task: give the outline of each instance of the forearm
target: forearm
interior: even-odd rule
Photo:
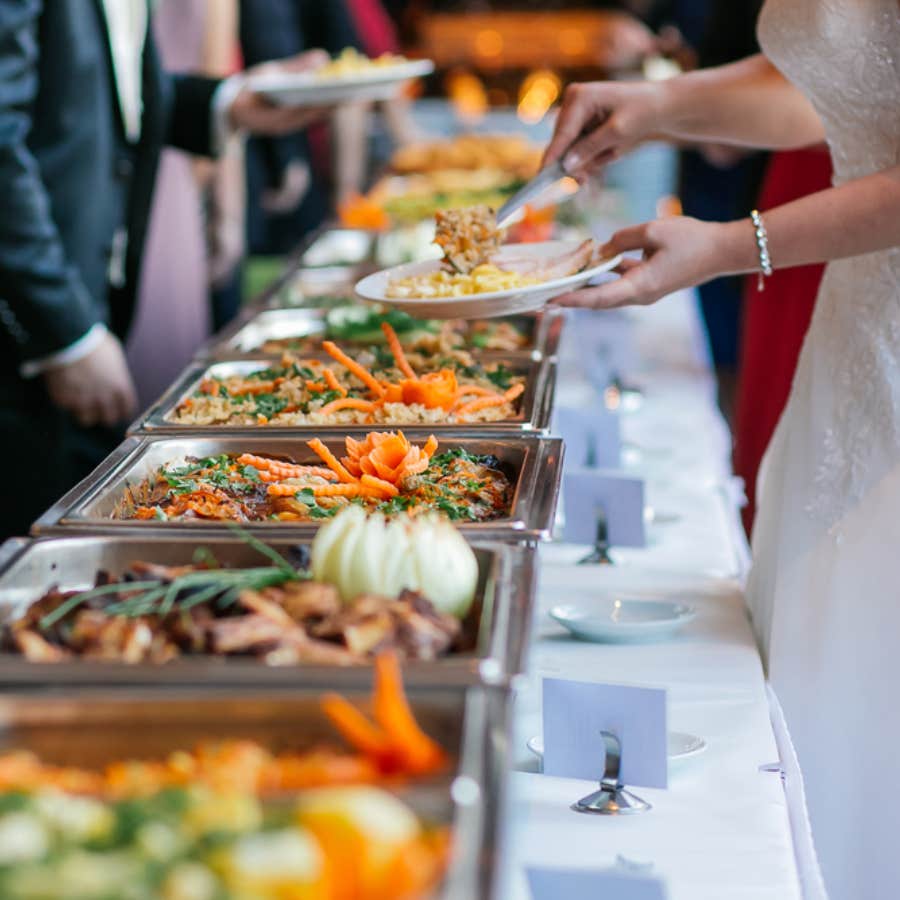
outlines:
[[[777,269],[846,258],[900,246],[900,167],[895,167],[816,193],[766,212],[764,216],[773,267]],[[759,255],[752,228],[748,219],[722,225],[721,270],[736,273],[757,271],[759,266]]]
[[[759,148],[784,149],[806,146],[821,142],[824,136],[821,120],[806,97],[762,55],[756,55],[740,62],[686,74],[661,85],[662,128],[665,136],[678,140],[719,142]]]

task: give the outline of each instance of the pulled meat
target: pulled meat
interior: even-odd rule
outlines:
[[[435,214],[436,224],[436,234],[434,242],[444,251],[444,260],[457,272],[467,274],[477,267],[489,262],[502,243],[504,234],[497,226],[494,209],[482,205],[462,209],[439,211]]]

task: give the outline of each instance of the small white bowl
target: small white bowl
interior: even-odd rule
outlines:
[[[647,640],[657,640],[671,635],[696,617],[696,610],[690,605],[661,598],[631,596],[618,593],[609,593],[571,603],[556,605],[549,612],[550,616],[579,639],[596,642],[631,642]]]

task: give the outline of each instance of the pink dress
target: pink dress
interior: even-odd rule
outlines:
[[[167,147],[161,155],[139,285],[136,314],[126,346],[127,357],[135,380],[142,409],[153,402],[170,384],[210,333],[210,312],[208,294],[208,265],[200,189],[192,168],[192,158],[187,154]],[[152,28],[164,68],[169,71],[196,71],[200,66],[205,30],[206,0],[159,0],[154,6]]]

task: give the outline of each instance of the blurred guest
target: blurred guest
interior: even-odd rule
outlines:
[[[135,411],[136,395],[121,343],[130,326],[159,153],[167,141],[191,153],[209,153],[229,126],[265,133],[286,133],[310,122],[310,112],[275,108],[237,82],[193,76],[166,77],[160,67],[144,0],[53,0],[0,0],[0,190],[5,201],[0,212],[0,275],[4,288],[0,306],[0,341],[5,349],[0,375],[0,466],[9,473],[0,518],[0,536],[25,531],[33,518],[97,464],[121,437],[122,423]],[[288,63],[294,68],[316,63],[318,55]],[[167,354],[167,339],[159,347],[160,356]]]
[[[745,151],[732,147],[709,145],[685,150],[681,155],[681,178],[680,193],[684,214],[711,221],[728,221],[739,217],[754,205],[766,163],[766,154]],[[739,275],[714,280],[699,287],[700,302],[718,382],[720,406],[729,423],[733,421],[740,339],[741,305],[744,279]],[[710,0],[703,36],[698,46],[698,64],[702,67],[720,66],[758,52],[754,26],[763,0]]]
[[[209,289],[209,264],[202,210],[200,176],[190,155],[174,148],[165,148],[160,155],[135,314],[127,345],[127,357],[142,408],[159,396],[191,358],[210,331]],[[205,64],[210,41],[225,33],[211,29],[212,22],[221,23],[237,11],[235,2],[218,0],[214,16],[210,0],[158,0],[153,11],[153,32],[163,66],[169,71],[213,74]],[[167,353],[159,353],[163,345]]]
[[[330,212],[329,190],[324,174],[329,168],[328,137],[320,132],[316,141],[312,135],[300,134],[277,138],[252,138],[247,145],[247,238],[249,252],[259,254],[284,254],[293,251],[302,236],[319,225]],[[360,44],[346,0],[243,0],[240,4],[240,41],[245,64],[251,65],[267,60],[289,57],[311,47],[320,47],[333,55],[350,46],[359,49]]]
[[[745,279],[742,338],[736,412],[734,469],[744,481],[748,502],[742,513],[747,534],[751,532],[756,510],[756,486],[759,467],[786,404],[802,345],[809,327],[824,267],[816,265],[777,270],[768,281],[765,291],[759,293],[755,279]],[[832,174],[830,158],[825,148],[779,152],[771,157],[757,207],[764,211],[829,187]]]

